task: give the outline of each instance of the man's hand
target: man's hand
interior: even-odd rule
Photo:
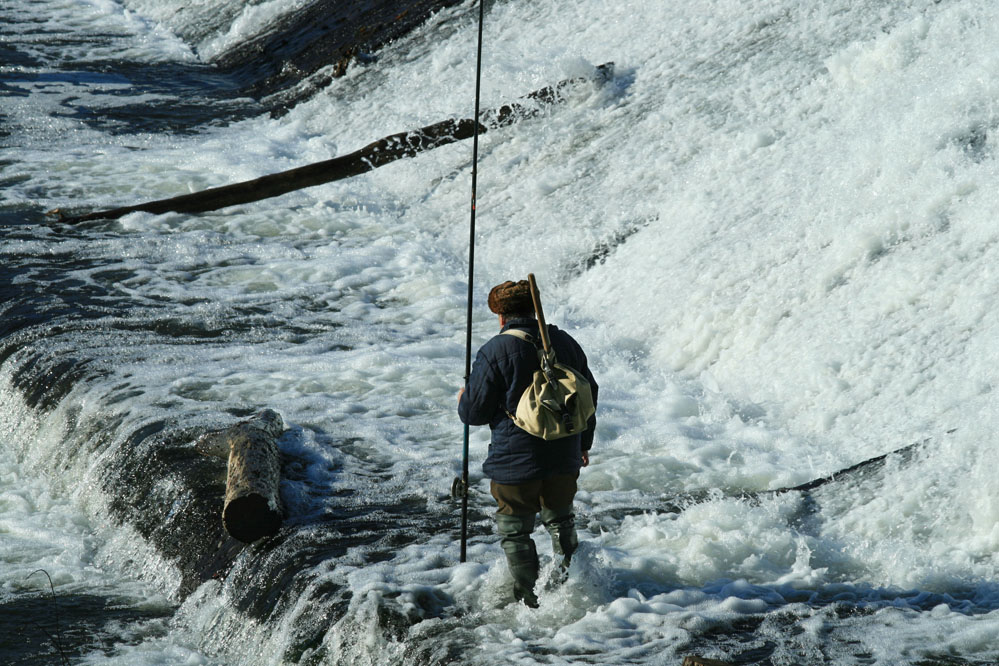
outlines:
[[[460,403],[461,398],[465,390],[465,387],[462,387],[459,392],[458,397],[458,402]]]
[[[589,464],[590,459],[589,452],[587,451],[582,451],[581,453],[582,461],[582,466],[586,468]]]

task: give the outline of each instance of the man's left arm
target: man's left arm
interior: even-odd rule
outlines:
[[[585,354],[580,348],[580,354],[583,361],[581,371],[589,383],[593,402],[595,409],[594,413],[589,419],[587,423],[587,429],[581,434],[581,447],[583,462],[583,466],[589,465],[589,452],[592,447],[597,422],[596,413],[596,409],[598,402],[598,397],[599,387],[589,368]]]

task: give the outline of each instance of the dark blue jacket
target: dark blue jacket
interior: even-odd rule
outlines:
[[[514,336],[501,334],[492,338],[480,348],[473,364],[467,387],[459,402],[458,413],[463,422],[470,425],[490,425],[491,441],[487,458],[483,464],[483,472],[494,481],[504,484],[518,484],[559,474],[576,473],[582,465],[581,451],[588,451],[592,444],[596,418],[592,417],[586,432],[557,440],[545,441],[530,435],[516,426],[506,412],[514,413],[521,397],[539,366],[537,351],[532,344]],[[598,387],[588,366],[586,356],[576,341],[567,333],[549,324],[549,337],[559,362],[577,370],[590,382],[593,398],[596,404]],[[540,343],[538,324],[533,318],[509,319],[503,330],[516,328],[524,330]]]

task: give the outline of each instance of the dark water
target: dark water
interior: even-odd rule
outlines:
[[[54,594],[47,597],[25,597],[0,605],[0,652],[7,666],[21,666],[68,663],[82,652],[100,651],[110,653],[119,645],[128,642],[121,629],[131,626],[147,626],[151,623],[168,619],[172,613],[167,608],[151,609],[135,605],[134,600],[87,594]],[[166,633],[165,625],[158,633]]]

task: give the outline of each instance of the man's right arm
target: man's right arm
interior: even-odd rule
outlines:
[[[497,383],[497,372],[489,360],[480,349],[473,364],[467,385],[459,398],[458,413],[462,422],[471,425],[485,425],[491,423],[501,402],[502,396]]]

